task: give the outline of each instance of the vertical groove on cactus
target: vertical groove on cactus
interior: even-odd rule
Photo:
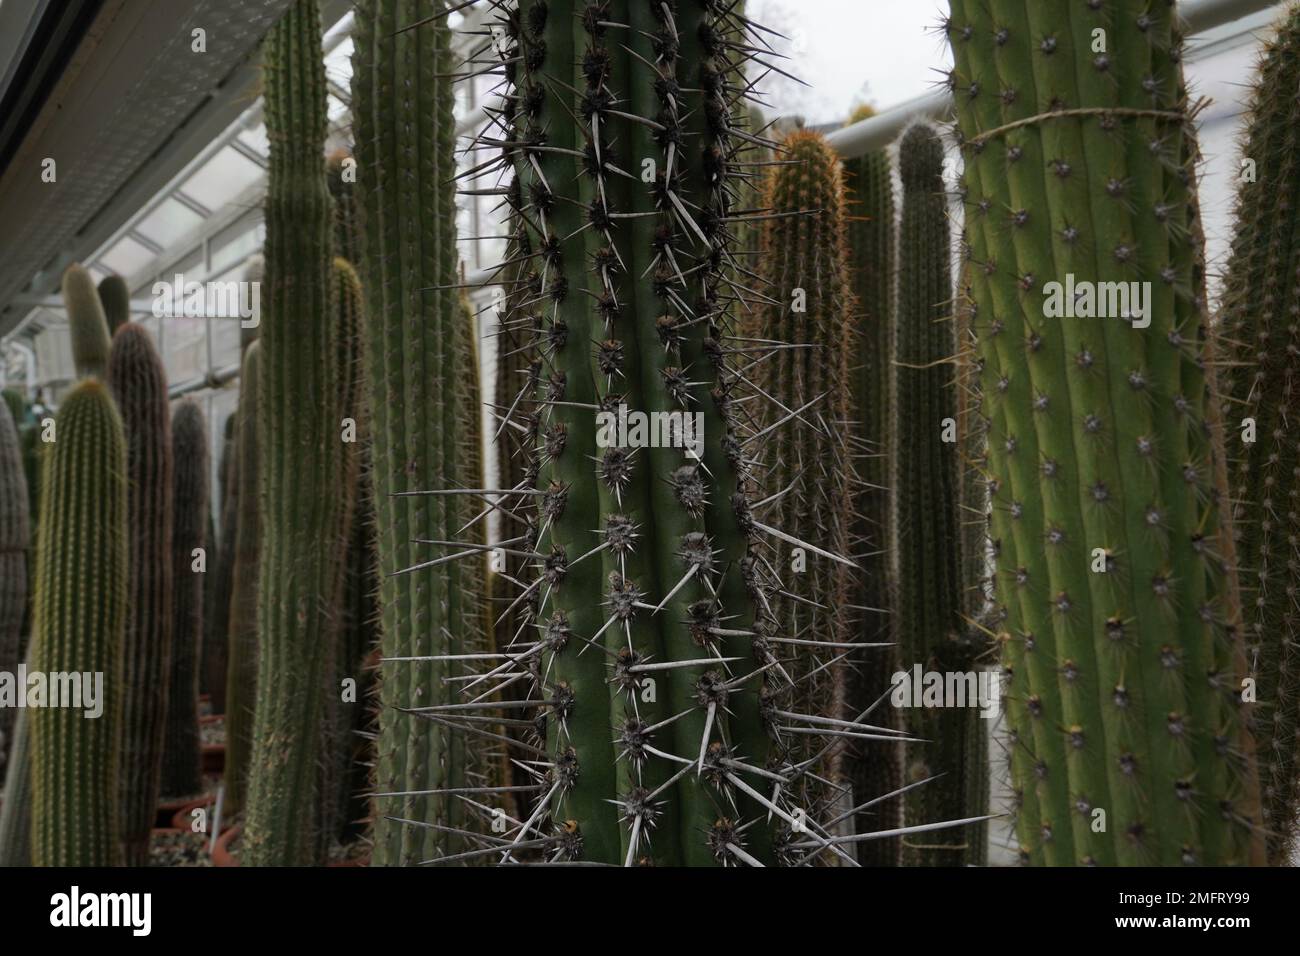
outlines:
[[[257,411],[259,401],[261,345],[255,340],[244,352],[240,380],[240,396],[230,460],[236,469],[227,477],[233,486],[230,500],[234,508],[225,521],[236,531],[230,550],[231,575],[224,698],[225,702],[226,753],[224,768],[225,806],[231,817],[245,809],[259,670],[258,593],[261,579],[260,554],[262,539],[258,495],[261,471]]]
[[[130,293],[125,281],[120,275],[112,274],[101,280],[97,287],[97,293],[101,303],[109,336],[114,335],[118,328],[130,321]]]
[[[242,860],[248,865],[295,865],[310,861],[322,701],[321,692],[327,657],[322,643],[330,633],[338,555],[327,554],[321,542],[332,542],[341,508],[338,464],[342,454],[336,409],[339,387],[331,269],[331,205],[325,169],[326,91],[319,12],[315,0],[294,0],[264,40],[266,121],[270,150],[266,211],[265,278],[268,306],[261,328],[261,376],[257,418],[260,462],[259,501],[262,542],[258,599],[258,677]]]
[[[1265,808],[1270,863],[1284,864],[1295,847],[1299,780],[1297,715],[1300,704],[1300,632],[1293,594],[1300,583],[1300,549],[1297,545],[1300,457],[1288,410],[1295,405],[1300,330],[1294,317],[1300,304],[1300,238],[1294,214],[1300,183],[1300,108],[1294,94],[1300,83],[1300,7],[1293,6],[1273,39],[1267,42],[1255,80],[1242,159],[1253,161],[1253,176],[1243,176],[1238,186],[1235,229],[1222,298],[1221,338],[1227,342],[1225,396],[1226,437],[1233,474],[1234,521],[1245,611],[1246,637],[1258,684],[1261,787]]]
[[[31,848],[31,752],[26,708],[18,712],[12,728],[13,737],[9,755],[9,767],[2,794],[3,801],[0,805],[0,867],[24,867],[32,865]]]
[[[65,270],[61,283],[62,297],[67,314],[74,364],[78,378],[92,376],[104,378],[108,367],[111,338],[103,307],[92,276],[82,265],[74,263]]]
[[[1224,490],[1216,480],[1207,410],[1205,321],[1195,273],[1197,232],[1184,227],[1195,202],[1192,170],[1183,143],[1187,121],[1172,8],[1138,0],[1085,6],[1060,0],[949,0],[957,119],[966,158],[967,239],[975,307],[971,325],[982,367],[997,574],[998,620],[1013,740],[1012,775],[1019,797],[1021,853],[1031,862],[1153,864],[1244,862],[1259,853],[1248,741],[1241,727],[1233,587],[1225,567],[1216,503]],[[1104,318],[1074,317],[1119,284],[1146,281],[1152,295],[1140,317],[1135,303]],[[1098,28],[1110,38],[1108,53],[1089,52]]]
[[[108,382],[121,414],[127,442],[130,601],[123,653],[122,767],[119,776],[121,829],[126,865],[145,865],[159,794],[164,730],[169,699],[168,682],[171,670],[174,587],[173,562],[173,466],[169,401],[164,368],[150,336],[143,326],[129,323],[116,334],[109,360]]]
[[[172,554],[174,589],[172,654],[160,790],[163,795],[176,797],[194,794],[202,789],[198,704],[199,662],[201,658],[203,622],[203,599],[207,554],[202,572],[194,570],[195,549],[205,549],[209,522],[207,429],[200,406],[191,398],[178,405],[172,420],[172,446],[174,459],[173,528]]]
[[[44,498],[38,532],[33,646],[29,661],[34,671],[99,675],[99,715],[92,718],[79,707],[43,707],[27,710],[31,768],[31,853],[34,866],[110,866],[121,862],[118,774],[125,763],[119,747],[123,698],[147,693],[148,689],[123,682],[123,646],[128,604],[128,456],[122,421],[104,384],[90,379],[75,387],[62,404],[57,421],[57,436],[45,464]]]
[[[481,572],[459,560],[429,566],[425,541],[483,542],[481,523],[472,523],[481,506],[472,496],[395,496],[434,488],[477,487],[480,480],[465,452],[479,437],[479,408],[471,406],[457,373],[472,346],[470,331],[460,322],[458,296],[447,288],[457,284],[454,196],[449,182],[455,174],[452,72],[456,70],[447,24],[440,18],[397,32],[429,17],[428,6],[407,0],[367,0],[357,7],[354,55],[354,109],[367,314],[364,344],[373,438],[373,485],[381,586],[383,672],[380,679],[381,710],[374,783],[377,792],[372,863],[408,866],[461,848],[463,840],[430,825],[458,827],[471,809],[463,800],[426,792],[465,785],[480,746],[470,747],[444,723],[419,719],[406,708],[448,703],[461,685],[445,682],[449,665],[429,657],[481,652],[486,646],[481,614]]]
[[[17,424],[8,407],[0,407],[0,673],[15,673],[23,655],[24,631],[28,608],[30,529],[27,486]],[[12,749],[15,708],[3,705],[0,709],[0,781],[4,780],[9,768],[8,757]]]
[[[226,416],[218,478],[220,507],[217,524],[215,555],[210,553],[212,585],[211,600],[205,612],[205,627],[203,643],[203,685],[210,698],[213,714],[227,714],[227,680],[229,645],[229,633],[233,587],[240,480],[237,453],[238,410]]]
[[[850,359],[854,396],[852,415],[861,449],[857,470],[863,484],[855,499],[858,518],[853,529],[852,552],[863,571],[853,602],[863,608],[857,633],[865,644],[889,642],[892,575],[888,531],[890,428],[889,364],[894,307],[892,294],[896,264],[894,187],[888,152],[880,150],[844,162],[845,186],[848,193],[846,227],[852,290],[858,302],[858,320]],[[857,747],[850,768],[856,803],[896,791],[903,783],[903,746],[877,740]],[[888,688],[898,665],[898,651],[891,646],[865,650],[850,677],[848,701],[869,704]],[[858,832],[902,826],[902,801],[891,798],[858,815],[855,828]],[[864,865],[896,865],[901,858],[899,838],[868,841],[857,848],[858,861]],[[890,706],[872,714],[874,722],[895,731],[901,727],[900,714]],[[868,117],[872,110],[855,112],[853,121]]]
[[[957,348],[952,317],[951,250],[943,172],[943,145],[934,130],[922,123],[907,130],[899,145],[899,165],[903,187],[891,401],[895,442],[891,486],[909,490],[894,497],[890,530],[897,561],[896,599],[892,624],[903,672],[912,674],[918,664],[923,672],[976,676],[983,645],[973,639],[964,618],[959,502],[959,452],[955,433],[957,405],[952,363]],[[905,783],[913,783],[945,773],[938,785],[921,787],[907,794],[905,815],[908,825],[983,815],[987,809],[987,777],[984,771],[984,723],[976,700],[968,698],[961,707],[949,699],[939,708],[909,707],[903,712],[909,736],[926,742],[907,749]],[[952,835],[930,834],[903,840],[903,862],[908,865],[977,865],[985,862],[986,828],[981,824]]]
[[[761,271],[774,303],[748,320],[746,340],[775,342],[799,347],[779,348],[762,358],[756,374],[759,389],[776,398],[758,425],[770,429],[764,460],[756,469],[763,496],[778,496],[767,516],[778,528],[814,530],[819,546],[837,556],[849,555],[858,479],[853,458],[871,451],[857,436],[847,438],[855,395],[849,367],[856,306],[849,283],[844,195],[839,160],[819,133],[796,131],[783,143],[783,165],[775,166],[766,184],[764,206],[776,216],[763,224]],[[792,596],[775,603],[781,633],[825,644],[790,652],[786,668],[796,684],[792,694],[776,701],[784,710],[844,718],[845,645],[857,631],[852,618],[863,572],[843,562],[793,545],[780,548],[774,558]],[[802,779],[798,798],[810,809],[834,797],[814,778]],[[808,760],[825,744],[811,734],[794,743],[794,755]],[[838,746],[829,779],[840,782]]]

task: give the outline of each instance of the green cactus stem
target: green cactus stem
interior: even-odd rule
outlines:
[[[116,333],[117,329],[131,320],[130,293],[125,281],[120,275],[112,274],[101,280],[96,288],[101,303],[110,337]]]
[[[326,94],[319,13],[315,0],[293,0],[264,41],[266,123],[270,142],[269,177],[266,203],[265,284],[268,304],[260,333],[261,365],[257,413],[260,465],[258,502],[263,543],[258,596],[258,679],[242,858],[246,865],[290,865],[310,863],[323,685],[328,655],[324,646],[337,604],[335,569],[340,561],[322,543],[333,543],[342,497],[338,463],[342,454],[336,404],[340,387],[331,275],[331,204],[325,172]]]
[[[261,377],[261,345],[254,341],[244,353],[240,382],[240,397],[231,460],[239,470],[231,474],[233,513],[227,516],[228,526],[236,529],[230,552],[232,582],[228,613],[227,668],[224,697],[225,703],[226,750],[224,776],[226,810],[233,816],[243,810],[246,799],[249,762],[252,748],[259,657],[258,598],[260,576],[261,528],[258,498],[260,463],[257,417]]]
[[[67,314],[75,369],[79,378],[94,376],[103,379],[107,373],[111,343],[110,333],[102,304],[92,276],[83,266],[74,263],[65,270],[61,283],[62,296]]]
[[[217,544],[209,556],[211,593],[205,607],[201,690],[209,695],[213,714],[226,714],[229,627],[233,585],[239,493],[240,484],[236,448],[238,411],[228,414],[225,420],[218,478],[220,508],[216,533],[209,538]]]
[[[463,840],[435,827],[462,827],[473,808],[461,799],[432,791],[470,786],[469,773],[482,773],[487,737],[469,744],[444,723],[421,719],[408,708],[472,701],[446,680],[453,666],[434,657],[486,652],[490,645],[483,623],[483,572],[459,560],[428,565],[428,541],[464,541],[469,548],[483,548],[482,502],[469,496],[416,497],[409,493],[437,488],[482,487],[471,451],[480,445],[479,409],[462,386],[461,372],[472,353],[472,333],[459,319],[454,195],[455,157],[452,74],[457,68],[446,23],[441,18],[402,30],[429,17],[430,8],[406,0],[366,0],[357,6],[353,67],[358,197],[363,225],[361,274],[367,295],[364,347],[373,448],[372,481],[379,566],[383,666],[374,783],[375,799],[373,864],[409,865],[467,848]]]
[[[1057,0],[951,0],[947,30],[956,63],[952,78],[965,165],[966,238],[988,444],[992,536],[997,559],[995,624],[1002,650],[1021,851],[1027,862],[1054,864],[1225,864],[1262,859],[1257,788],[1240,696],[1243,673],[1229,541],[1216,505],[1225,495],[1206,370],[1211,365],[1197,270],[1199,230],[1189,227],[1195,209],[1194,176],[1173,6],[1137,0],[1091,5]],[[1075,318],[1080,302],[1064,290],[1149,281],[1150,299],[1104,318]],[[1108,39],[1105,53],[1094,50],[1098,30]]]
[[[1270,863],[1285,865],[1295,848],[1297,804],[1300,800],[1298,715],[1300,706],[1300,631],[1292,597],[1300,581],[1300,554],[1295,543],[1300,511],[1296,506],[1300,461],[1288,411],[1294,404],[1297,347],[1300,337],[1294,316],[1300,302],[1300,240],[1293,211],[1300,198],[1300,108],[1293,93],[1300,85],[1300,7],[1293,6],[1266,47],[1256,75],[1249,110],[1250,123],[1242,151],[1243,169],[1237,189],[1236,222],[1223,293],[1219,333],[1228,345],[1225,388],[1226,441],[1231,461],[1235,527],[1250,659],[1254,663],[1261,712],[1255,716]]]
[[[757,378],[760,390],[776,399],[768,404],[759,427],[769,431],[758,480],[764,496],[776,496],[767,518],[780,529],[816,529],[818,545],[835,559],[797,545],[783,545],[774,556],[786,587],[794,595],[775,604],[782,632],[823,646],[801,645],[785,668],[796,682],[792,694],[775,702],[787,711],[845,719],[844,686],[848,665],[840,660],[858,628],[855,596],[861,585],[861,570],[846,562],[857,517],[854,491],[857,481],[854,444],[847,438],[854,401],[850,359],[856,303],[852,295],[847,255],[845,194],[839,160],[820,134],[802,130],[792,133],[783,144],[782,165],[775,166],[765,186],[764,205],[774,217],[763,223],[761,269],[773,304],[741,322],[750,348],[764,342],[797,343],[803,347],[774,349],[761,358]],[[825,745],[821,738],[810,735],[795,743],[795,753],[807,760]],[[807,777],[799,798],[811,807],[829,798]],[[838,748],[830,778],[840,778]],[[883,686],[870,695],[867,706],[884,690]]]
[[[899,145],[899,165],[903,187],[892,379],[893,487],[908,490],[893,497],[891,533],[897,560],[896,600],[892,622],[902,671],[911,675],[918,663],[924,672],[978,676],[983,645],[973,640],[964,616],[958,483],[961,456],[955,432],[957,397],[951,362],[956,351],[948,212],[943,179],[944,148],[934,129],[920,123],[906,131]],[[977,699],[936,708],[908,707],[902,712],[909,735],[927,742],[907,750],[905,784],[945,774],[943,781],[908,792],[904,817],[909,824],[984,815],[988,801],[985,724]],[[929,834],[903,840],[904,865],[981,865],[986,859],[986,827],[973,825],[956,834]]]
[[[160,790],[163,741],[169,698],[174,619],[173,520],[173,465],[169,399],[164,367],[147,329],[131,323],[116,333],[109,360],[108,382],[122,417],[127,443],[128,518],[130,523],[129,605],[123,660],[120,830],[127,865],[145,865]]]
[[[846,197],[846,231],[852,291],[858,303],[849,371],[853,387],[852,415],[857,441],[863,444],[856,470],[864,483],[856,498],[857,521],[852,529],[851,552],[863,571],[853,603],[876,611],[861,610],[859,638],[868,644],[889,642],[892,573],[889,557],[888,527],[890,370],[887,359],[892,353],[893,287],[897,258],[895,242],[895,200],[892,169],[888,152],[880,150],[843,162]],[[848,768],[856,802],[894,792],[903,784],[903,747],[879,741],[854,748]],[[848,700],[870,703],[886,689],[898,668],[896,648],[880,647],[862,652],[849,679]],[[859,832],[902,826],[902,800],[887,800],[858,815],[854,826]],[[869,841],[857,847],[857,859],[864,865],[897,865],[902,843],[896,838]],[[883,707],[872,713],[873,722],[893,730],[902,729],[899,711]],[[869,117],[874,111],[865,106],[854,112],[851,123]]]
[[[14,673],[23,657],[24,632],[28,609],[30,529],[27,486],[17,425],[8,408],[0,408],[0,672]],[[15,711],[12,707],[0,707],[0,782],[7,775],[8,756],[12,748]]]
[[[18,712],[12,728],[12,744],[9,754],[9,762],[0,805],[0,867],[24,867],[32,865],[31,848],[31,757],[28,728],[27,709]]]
[[[198,704],[199,667],[203,626],[203,593],[207,572],[206,536],[209,523],[207,430],[201,407],[191,398],[179,403],[172,420],[172,444],[174,459],[173,579],[175,584],[172,664],[169,683],[169,703],[166,717],[160,790],[163,795],[186,796],[202,790]],[[202,554],[203,570],[195,570],[196,550]]]
[[[44,673],[78,673],[100,690],[97,717],[78,707],[33,707],[26,712],[31,753],[31,853],[34,866],[111,866],[122,861],[118,775],[129,769],[121,755],[120,715],[131,684],[124,683],[122,665],[128,604],[128,446],[121,419],[106,387],[95,379],[79,383],[62,403],[57,420],[57,436],[45,464],[44,496],[36,549],[34,619],[31,668]]]

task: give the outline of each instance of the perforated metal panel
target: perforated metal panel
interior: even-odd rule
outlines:
[[[56,288],[63,267],[91,249],[120,221],[119,208],[156,191],[159,181],[189,158],[175,147],[179,139],[198,139],[215,123],[226,124],[254,99],[257,75],[254,59],[260,39],[289,0],[110,0],[93,23],[0,182],[0,335],[12,327],[23,311],[9,307],[19,293],[47,293]],[[42,162],[55,160],[56,182],[42,183]],[[205,30],[206,52],[193,51],[195,29]]]

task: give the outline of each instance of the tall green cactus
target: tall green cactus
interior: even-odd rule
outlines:
[[[126,865],[144,865],[148,858],[149,840],[160,791],[164,731],[168,706],[172,654],[174,590],[173,553],[173,465],[169,400],[165,370],[150,335],[143,326],[129,323],[115,334],[108,367],[108,382],[122,416],[127,444],[130,603],[123,653],[122,769],[119,775],[121,830]]]
[[[294,0],[264,40],[266,125],[270,142],[269,177],[266,203],[265,282],[268,305],[261,327],[261,376],[258,409],[260,516],[263,541],[258,600],[258,678],[246,819],[241,855],[247,865],[289,865],[310,862],[322,696],[327,654],[322,643],[331,632],[337,556],[328,553],[340,506],[339,462],[342,452],[336,406],[339,383],[331,274],[331,204],[325,173],[326,95],[319,12],[315,0]]]
[[[1255,81],[1237,198],[1235,231],[1226,273],[1219,332],[1229,345],[1225,391],[1226,440],[1232,462],[1234,518],[1252,673],[1258,681],[1261,786],[1271,863],[1285,863],[1295,846],[1300,760],[1300,623],[1295,612],[1295,591],[1300,582],[1300,552],[1298,548],[1300,456],[1291,423],[1300,332],[1295,316],[1300,298],[1300,235],[1296,232],[1294,205],[1300,198],[1300,106],[1294,93],[1300,86],[1300,7],[1293,5],[1273,39],[1267,41]]]
[[[30,530],[27,487],[19,435],[15,419],[7,407],[0,407],[0,672],[15,673],[23,654],[24,633],[28,604]],[[9,707],[0,707],[0,782],[8,775],[8,756],[12,748],[15,711]]]
[[[218,482],[220,507],[214,536],[214,547],[210,553],[211,594],[206,606],[204,621],[202,689],[209,694],[213,714],[227,714],[226,701],[229,637],[234,570],[240,480],[236,449],[238,412],[227,415],[223,429],[222,451],[219,465]]]
[[[888,534],[891,436],[888,356],[892,355],[891,330],[894,319],[893,287],[896,267],[894,183],[889,153],[879,150],[843,162],[846,197],[846,230],[852,290],[858,304],[850,366],[853,395],[852,413],[859,456],[857,470],[863,484],[856,497],[857,520],[852,530],[852,555],[863,571],[853,601],[862,608],[858,633],[866,643],[889,643],[892,575]],[[881,741],[858,747],[848,768],[857,802],[891,793],[902,787],[904,748]],[[881,647],[863,651],[849,680],[848,700],[869,704],[888,687],[899,657],[894,647]],[[893,829],[902,825],[902,801],[891,798],[858,815],[856,830]],[[857,847],[858,860],[865,865],[896,865],[900,858],[900,839],[873,840]],[[871,716],[876,723],[895,730],[902,726],[897,709],[881,707]],[[865,106],[853,113],[852,122],[868,118],[874,111]]]
[[[44,673],[75,672],[99,690],[99,712],[74,706],[32,708],[27,713],[31,766],[31,861],[38,866],[108,866],[121,862],[118,776],[126,770],[120,747],[121,706],[131,684],[123,684],[122,659],[128,604],[128,456],[122,421],[104,384],[92,379],[77,385],[62,404],[57,421],[57,434],[45,466],[44,497],[37,541],[32,669]]]
[[[892,621],[902,672],[912,675],[918,663],[924,672],[966,675],[979,671],[983,649],[965,622],[958,489],[960,463],[956,427],[957,394],[951,363],[957,347],[952,316],[951,243],[943,174],[944,147],[934,129],[919,123],[904,133],[899,146],[899,166],[903,188],[892,374],[893,458],[891,535],[897,558],[896,599]],[[909,735],[927,742],[907,751],[905,782],[911,784],[943,773],[943,780],[907,793],[905,814],[908,823],[983,815],[988,803],[986,727],[977,698],[936,708],[908,707],[903,714]],[[929,834],[902,844],[905,865],[979,865],[986,859],[986,827],[973,826],[948,838]]]
[[[91,376],[104,378],[107,373],[111,343],[110,331],[93,277],[82,265],[74,263],[65,270],[61,282],[61,290],[67,316],[75,369],[79,378]]]
[[[1228,535],[1216,505],[1224,493],[1207,369],[1212,369],[1200,285],[1191,138],[1172,6],[1137,0],[1086,4],[1055,0],[951,0],[947,30],[956,63],[952,78],[965,160],[967,236],[984,409],[988,420],[992,534],[997,554],[997,599],[1021,853],[1028,862],[1054,864],[1240,863],[1262,859],[1252,741],[1244,732],[1239,696],[1244,667]],[[1105,305],[1109,318],[1074,318],[1089,305],[1073,291],[1107,292],[1124,282],[1150,282],[1146,308]]]
[[[9,754],[9,762],[0,805],[0,867],[24,867],[32,865],[31,848],[31,753],[28,728],[27,709],[18,712],[12,728],[12,744]]]
[[[130,321],[131,310],[130,303],[130,293],[125,281],[120,275],[112,274],[101,280],[96,288],[101,303],[110,337],[115,334],[118,328]]]
[[[764,206],[774,217],[764,222],[760,271],[772,304],[742,322],[750,348],[774,341],[779,345],[758,359],[757,381],[762,392],[771,398],[758,425],[769,433],[758,473],[763,496],[775,498],[766,519],[780,528],[816,533],[821,555],[802,545],[782,545],[773,557],[791,595],[775,605],[782,633],[824,646],[799,645],[786,666],[796,684],[778,704],[783,710],[845,718],[844,687],[849,665],[841,661],[856,633],[854,599],[860,586],[861,571],[847,560],[855,518],[855,450],[848,437],[854,402],[850,363],[855,308],[847,260],[845,195],[839,160],[820,133],[795,131],[783,143],[782,160],[766,182]],[[810,734],[794,745],[806,757],[816,753],[824,741]],[[804,779],[801,800],[820,801],[828,795],[815,789],[816,777]]]
[[[377,797],[372,862],[378,865],[412,865],[461,845],[455,836],[435,827],[460,827],[469,809],[465,801],[430,791],[467,786],[477,750],[443,725],[421,719],[406,708],[447,703],[460,686],[443,681],[450,669],[431,656],[483,652],[489,647],[482,623],[482,572],[454,561],[421,567],[431,541],[461,540],[482,547],[482,522],[469,526],[481,507],[471,496],[415,497],[409,493],[443,487],[477,487],[480,481],[466,452],[479,445],[479,411],[461,386],[460,370],[472,350],[471,332],[459,320],[458,296],[447,288],[457,283],[455,199],[449,182],[455,174],[452,74],[455,69],[447,26],[440,20],[398,33],[430,14],[429,7],[406,0],[366,0],[357,5],[353,87],[363,252],[362,275],[367,297],[364,343],[373,439],[373,491],[381,586],[382,650],[386,662],[380,682],[381,712],[374,781]]]
[[[259,669],[258,596],[260,583],[261,525],[257,490],[261,471],[257,412],[261,384],[261,345],[255,340],[244,353],[240,381],[240,395],[231,460],[238,470],[231,473],[233,511],[225,519],[236,531],[230,548],[231,582],[228,617],[227,670],[223,697],[225,702],[226,751],[224,767],[225,806],[232,816],[244,810],[256,704],[256,691]]]
[[[199,664],[201,656],[203,621],[203,594],[207,573],[207,531],[209,523],[207,430],[201,407],[191,398],[180,402],[172,419],[172,445],[174,458],[173,531],[172,563],[175,586],[172,663],[169,679],[169,699],[164,735],[161,794],[184,797],[202,790],[198,704]],[[203,551],[203,571],[195,570],[196,550]]]

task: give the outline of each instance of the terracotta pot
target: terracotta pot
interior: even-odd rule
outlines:
[[[213,865],[217,867],[232,867],[239,866],[238,859],[229,851],[229,845],[242,831],[242,824],[238,824],[223,831],[218,837],[212,852]]]
[[[192,810],[200,808],[207,808],[209,824],[212,820],[215,807],[215,796],[211,795],[206,796],[184,802],[176,807],[168,824],[173,828],[188,830],[192,828],[193,821]]]

